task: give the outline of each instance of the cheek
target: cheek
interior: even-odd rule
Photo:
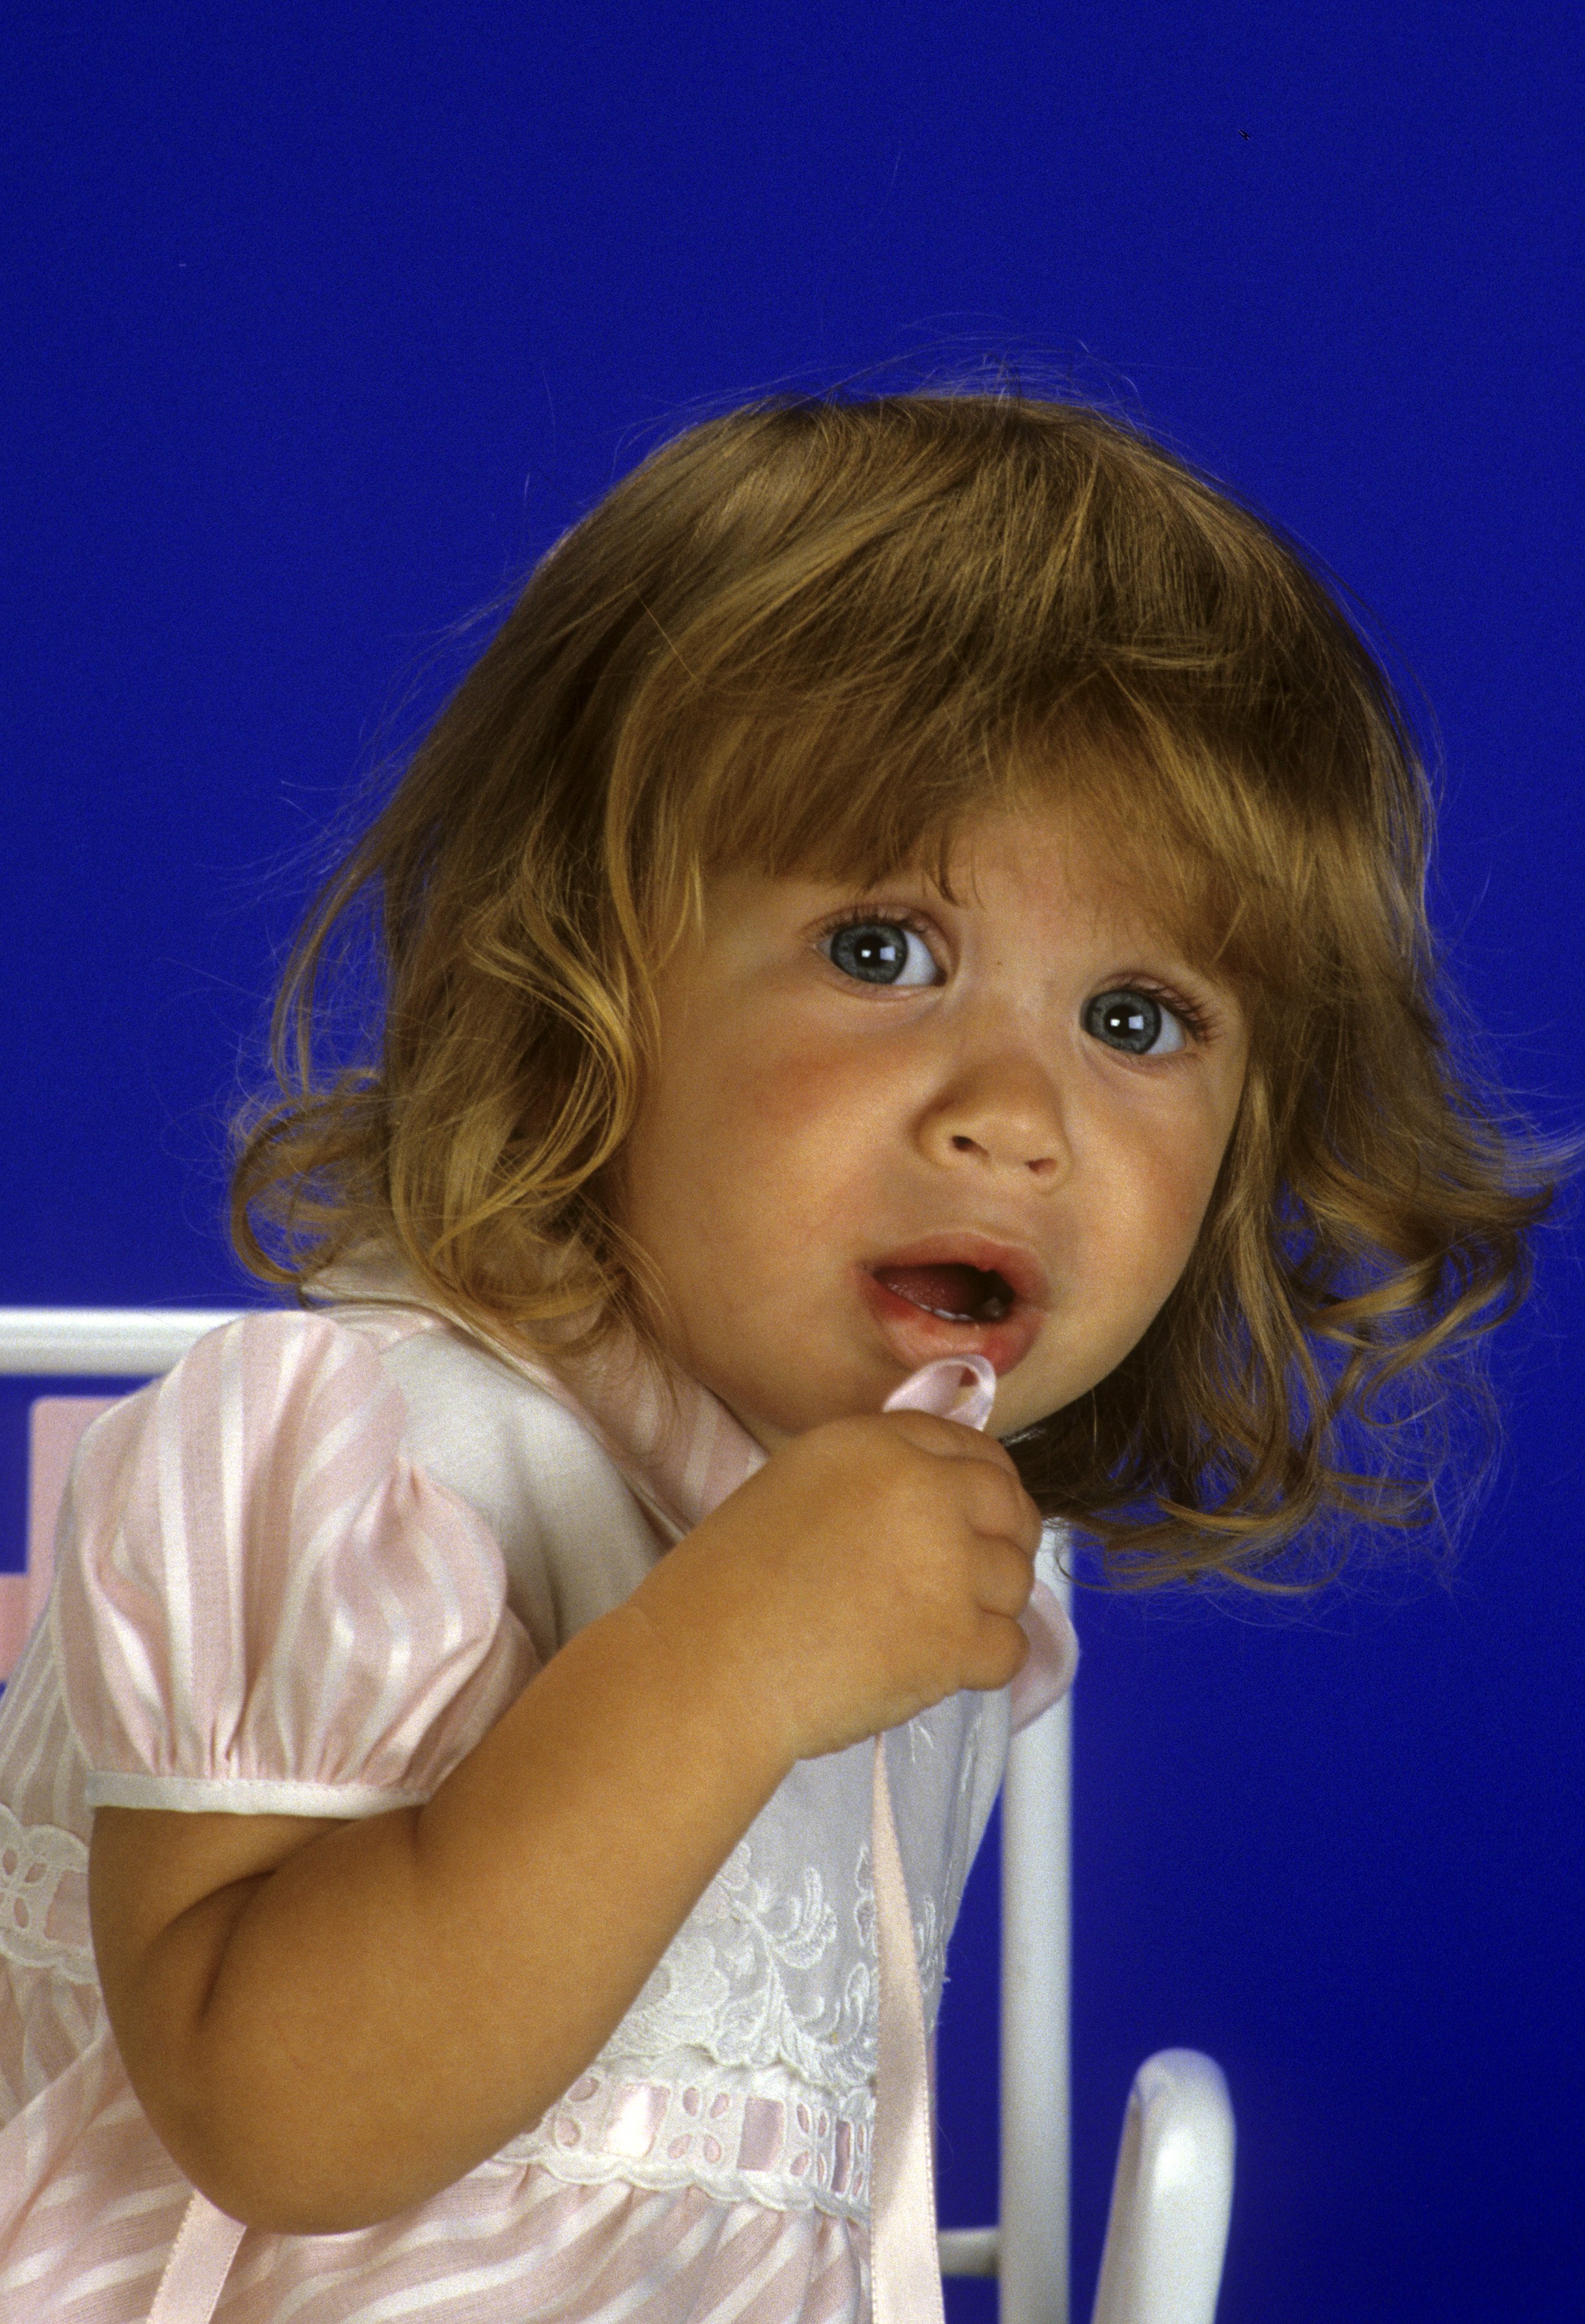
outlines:
[[[628,1181],[640,1235],[645,1216],[683,1218],[714,1240],[761,1218],[773,1225],[796,1219],[805,1226],[830,1214],[841,1183],[866,1148],[866,1092],[862,1077],[824,1047],[718,1025],[690,1042],[679,1040],[631,1142]]]
[[[1160,1202],[1166,1233],[1171,1237],[1185,1259],[1197,1238],[1214,1190],[1220,1161],[1220,1151],[1213,1155],[1205,1155],[1166,1174],[1160,1186]]]
[[[1218,1203],[1218,1192],[1231,1132],[1231,1122],[1208,1136],[1200,1153],[1196,1169],[1185,1173],[1175,1189],[1175,1207],[1176,1264],[1167,1291],[1175,1288],[1187,1268],[1205,1229],[1207,1220]]]
[[[842,1059],[782,1047],[775,1056],[763,1056],[716,1093],[714,1114],[723,1134],[709,1166],[720,1186],[721,1208],[753,1235],[768,1266],[775,1255],[796,1273],[869,1208],[873,1180],[883,1169],[887,1146],[872,1086],[864,1076],[844,1071]]]
[[[742,1139],[767,1148],[821,1141],[847,1120],[859,1124],[880,1107],[885,1071],[874,1042],[843,1042],[822,1019],[806,1025],[791,1008],[777,1012],[777,1020],[746,1025],[709,1055],[701,1047],[696,1070],[705,1110],[716,1120],[733,1124]]]
[[[1193,1250],[1215,1188],[1224,1145],[1220,1135],[1182,1123],[1175,1132],[1137,1147],[1120,1175],[1129,1188],[1127,1198],[1111,1204],[1112,1231],[1106,1236],[1114,1260],[1125,1266],[1142,1291],[1160,1304],[1179,1280]]]

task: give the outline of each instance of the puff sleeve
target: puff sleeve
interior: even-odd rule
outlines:
[[[251,1315],[207,1335],[170,1375],[107,1412],[84,1437],[63,1507],[51,1622],[68,1711],[87,1766],[87,1804],[354,1817],[422,1802],[504,1711],[536,1667],[527,1636],[505,1603],[505,1574],[495,1538],[472,1507],[426,1477],[403,1451],[406,1406],[370,1337],[320,1314]]]

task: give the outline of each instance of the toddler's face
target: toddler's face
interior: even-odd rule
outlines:
[[[991,1426],[1005,1435],[1069,1403],[1106,1376],[1135,1345],[1184,1271],[1210,1198],[1243,1086],[1247,1028],[1233,996],[1187,964],[1063,813],[1033,808],[972,825],[950,868],[956,903],[944,900],[924,872],[903,872],[866,894],[816,881],[733,872],[713,884],[703,936],[669,966],[660,986],[660,1065],[623,1157],[622,1216],[670,1289],[683,1361],[769,1449],[827,1418],[874,1409],[923,1361],[960,1351],[984,1354],[1000,1377]]]

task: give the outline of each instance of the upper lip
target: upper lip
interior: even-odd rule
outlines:
[[[954,1231],[934,1234],[888,1250],[865,1265],[871,1276],[889,1268],[958,1264],[1000,1276],[1019,1302],[1042,1309],[1050,1305],[1052,1294],[1050,1277],[1043,1261],[1029,1245],[1004,1243],[974,1232]]]

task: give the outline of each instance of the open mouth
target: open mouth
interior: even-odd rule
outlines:
[[[932,1264],[885,1265],[871,1269],[874,1279],[895,1296],[946,1322],[983,1324],[1004,1321],[1016,1305],[1017,1295],[1001,1274],[959,1262]]]

